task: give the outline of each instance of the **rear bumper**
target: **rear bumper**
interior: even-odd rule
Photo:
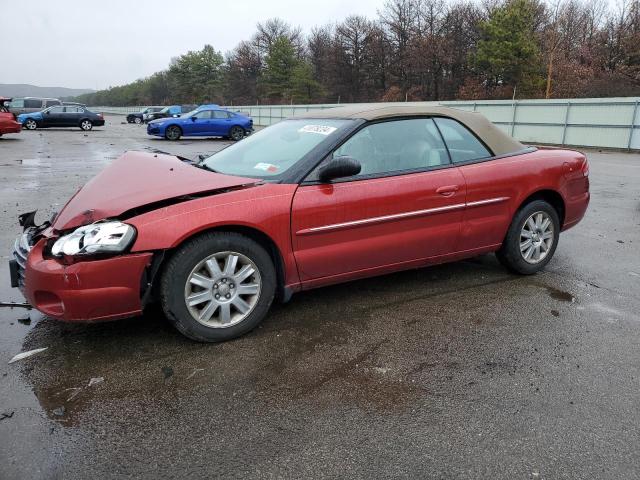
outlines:
[[[141,300],[141,282],[146,268],[150,265],[153,253],[130,254],[106,259],[87,261],[66,265],[55,259],[43,258],[45,239],[38,242],[28,253],[23,274],[24,280],[20,286],[21,291],[32,306],[46,315],[65,321],[94,321],[111,320],[140,314],[143,308]]]
[[[586,192],[582,194],[571,198],[565,202],[565,220],[562,227],[562,232],[574,226],[581,221],[585,214],[590,201],[590,192]]]
[[[105,120],[93,120],[92,122],[94,126],[104,126],[105,124]]]
[[[0,126],[0,134],[20,133],[22,129],[22,125],[20,123],[16,122],[10,122]]]

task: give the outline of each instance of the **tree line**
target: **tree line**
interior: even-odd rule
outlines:
[[[255,34],[224,55],[210,45],[172,59],[167,69],[129,84],[79,96],[76,100],[92,105],[116,106],[214,102],[225,105],[477,99],[599,97],[639,95],[640,91],[640,0],[625,0],[613,8],[604,0],[557,0],[553,3],[537,0],[484,0],[480,3],[468,0],[386,0],[375,19],[352,15],[337,23],[316,27],[307,33],[277,18],[258,23]]]

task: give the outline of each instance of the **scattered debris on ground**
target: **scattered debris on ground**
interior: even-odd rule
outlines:
[[[89,387],[93,386],[100,383],[104,382],[104,377],[95,377],[91,378],[88,384]]]
[[[20,353],[14,356],[8,363],[10,364],[23,359],[47,350],[48,347],[43,347],[45,348],[40,348]]]
[[[32,309],[33,307],[29,304],[25,302],[0,302],[0,307],[15,308],[21,308]]]
[[[14,414],[14,411],[10,411],[12,412],[6,413],[7,412],[0,413],[0,421],[7,419],[12,418]]]

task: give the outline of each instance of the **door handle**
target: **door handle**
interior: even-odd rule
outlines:
[[[451,196],[456,193],[459,189],[459,185],[451,185],[447,186],[443,186],[436,189],[436,193],[437,193],[444,196]]]

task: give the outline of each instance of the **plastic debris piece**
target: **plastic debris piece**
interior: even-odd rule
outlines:
[[[64,406],[62,406],[52,410],[53,415],[58,416],[64,416],[66,410]]]
[[[14,356],[8,363],[10,364],[23,359],[44,351],[49,347],[43,347],[45,348],[40,348],[20,353]]]
[[[104,377],[95,377],[91,378],[88,384],[89,387],[104,382]]]

